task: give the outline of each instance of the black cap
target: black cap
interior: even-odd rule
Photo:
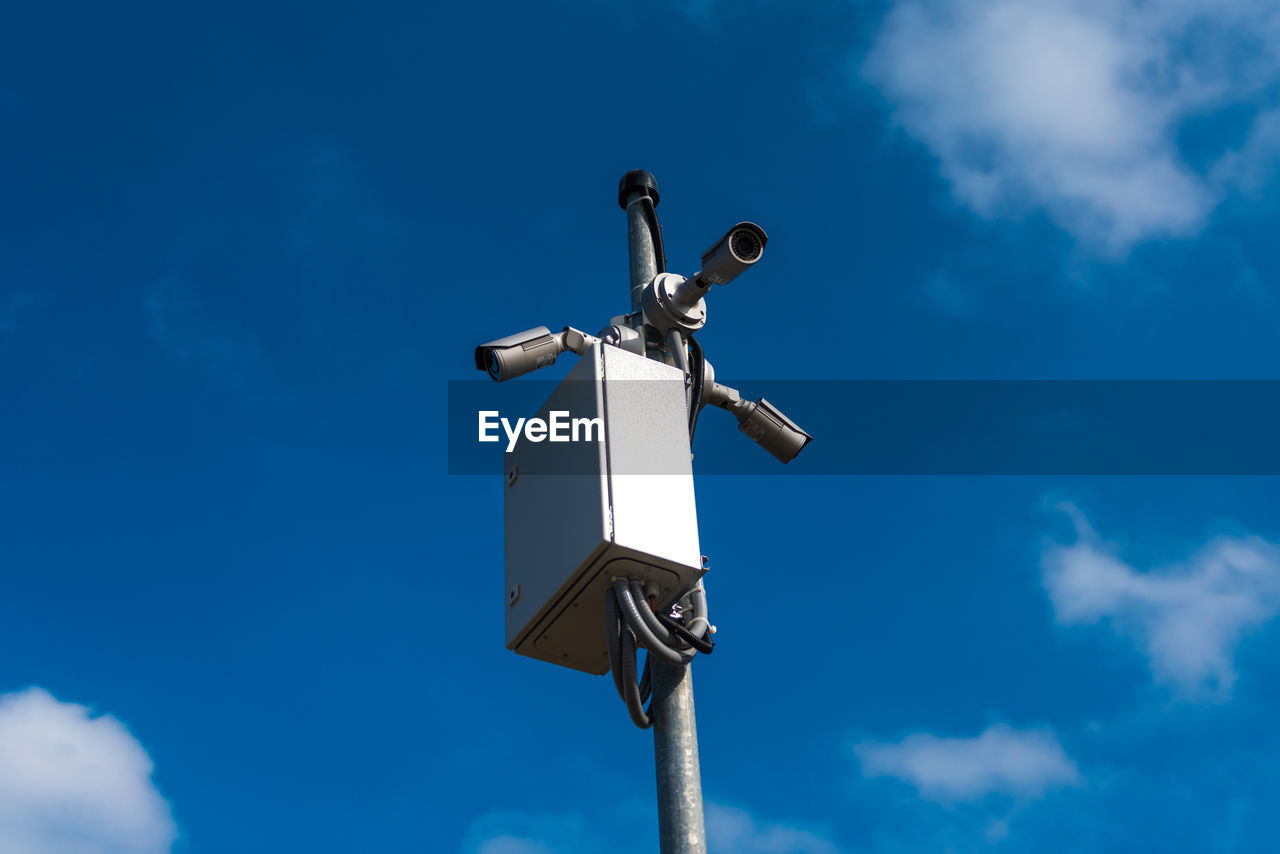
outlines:
[[[637,189],[646,189],[656,208],[659,201],[659,195],[656,180],[652,174],[646,170],[638,169],[627,172],[622,178],[619,185],[619,204],[625,210],[628,196]]]

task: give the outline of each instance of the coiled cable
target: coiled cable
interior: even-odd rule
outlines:
[[[606,646],[615,686],[635,725],[645,729],[653,724],[652,704],[645,708],[652,695],[652,663],[654,655],[675,666],[686,666],[698,651],[708,655],[714,649],[706,609],[705,593],[699,581],[684,599],[689,604],[678,619],[654,611],[644,593],[642,580],[617,577],[606,591]],[[647,652],[642,673],[637,663],[637,651],[643,647]]]

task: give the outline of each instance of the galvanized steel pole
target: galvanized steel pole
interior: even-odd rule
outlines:
[[[658,802],[660,850],[663,854],[706,854],[706,847],[694,703],[690,665],[679,666],[654,658],[651,665],[653,698],[652,706]]]
[[[691,667],[670,664],[651,654],[649,658],[652,675],[652,706],[660,845],[660,854],[705,854],[706,847]],[[630,291],[632,311],[639,310],[642,290],[658,274],[655,247],[643,198],[647,195],[656,206],[658,199],[656,182],[651,174],[638,169],[624,176],[618,199],[627,212],[630,265]],[[647,349],[646,353],[652,358],[662,359],[661,350]]]
[[[641,309],[641,296],[644,288],[657,274],[656,252],[643,198],[647,197],[653,200],[655,207],[657,202],[656,184],[649,175],[649,181],[655,185],[650,189],[643,185],[630,188],[623,188],[620,192],[620,202],[626,210],[628,222],[628,235],[630,278],[630,304],[632,313]]]

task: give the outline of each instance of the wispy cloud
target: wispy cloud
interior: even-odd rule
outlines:
[[[552,854],[557,850],[565,850],[550,847],[542,842],[524,837],[500,835],[483,840],[476,850],[478,854]]]
[[[153,854],[169,851],[177,833],[169,806],[151,781],[153,766],[146,752],[120,722],[109,716],[94,717],[86,707],[58,701],[40,688],[0,696],[0,849],[8,854]]]
[[[406,323],[404,283],[412,270],[423,269],[420,235],[382,200],[373,184],[365,178],[359,160],[347,149],[332,143],[318,142],[280,154],[280,180],[277,195],[264,194],[261,206],[231,215],[212,205],[198,217],[171,254],[166,272],[148,283],[140,299],[148,336],[160,352],[230,386],[294,390],[316,371],[333,375],[367,358],[389,374],[400,367],[405,351],[389,344],[389,325]],[[233,256],[251,259],[252,270],[233,273],[224,260]]]
[[[198,290],[190,280],[179,276],[172,276],[153,281],[144,296],[148,333],[153,344],[172,356],[207,372],[210,377],[235,385],[241,384],[249,374],[262,372],[264,364],[261,348],[251,336],[218,327],[211,318]]]
[[[1230,187],[1259,179],[1274,158],[1275,114],[1264,93],[1280,79],[1280,57],[1271,47],[1280,31],[1280,7],[1263,0],[1175,0],[1156,4],[1137,0],[998,0],[986,4],[955,0],[907,0],[893,6],[864,65],[864,74],[888,97],[898,123],[932,151],[958,200],[983,216],[1020,215],[1039,208],[1080,238],[1117,255],[1143,239],[1195,235]],[[1178,135],[1192,121],[1241,104],[1255,111],[1253,127],[1241,141],[1223,136],[1216,150],[1193,164],[1180,147]]]
[[[912,734],[897,742],[864,741],[854,747],[865,777],[893,777],[914,787],[922,798],[943,803],[980,801],[990,795],[1005,795],[1020,799],[1038,798],[1051,788],[1079,785],[1081,776],[1075,764],[1066,754],[1054,733],[1047,729],[1016,729],[996,723],[975,737],[942,737],[926,732]]]
[[[717,854],[839,854],[841,849],[829,838],[821,833],[789,823],[762,820],[739,808],[708,802],[705,807],[705,821],[709,852]]]
[[[1183,699],[1227,700],[1237,677],[1233,658],[1242,636],[1280,613],[1280,548],[1257,536],[1221,536],[1212,538],[1186,560],[1177,564],[1141,571],[1120,559],[1114,547],[1102,542],[1081,512],[1071,503],[1061,503],[1057,508],[1073,519],[1078,539],[1070,545],[1054,543],[1046,547],[1042,557],[1043,578],[1058,621],[1063,624],[1107,623],[1115,632],[1134,641],[1146,656],[1155,679],[1172,686]]]
[[[590,813],[589,817],[576,813],[555,813],[543,811],[494,811],[481,816],[473,823],[462,848],[464,854],[591,854],[605,850],[626,854],[650,850],[653,840],[644,833],[619,832],[618,828],[653,827],[655,819],[650,808],[636,803],[625,802]],[[744,809],[708,801],[704,808],[708,850],[713,854],[840,854],[841,849],[823,833],[791,823],[761,819]]]
[[[582,814],[571,812],[559,813],[537,810],[493,810],[482,815],[473,821],[462,847],[463,854],[563,854],[578,854],[602,849],[607,836],[600,833],[607,828],[595,828]]]

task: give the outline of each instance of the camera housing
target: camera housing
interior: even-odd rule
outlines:
[[[746,435],[784,464],[795,458],[812,440],[812,436],[765,399],[753,402],[742,399],[739,390],[715,381],[715,372],[710,362],[703,360],[704,387],[703,402],[730,411],[738,421],[740,431]]]
[[[762,398],[755,402],[740,401],[732,410],[739,422],[739,429],[782,463],[787,463],[796,457],[811,440],[811,436],[766,400]]]
[[[725,284],[759,261],[768,239],[767,235],[759,225],[751,222],[740,222],[701,255],[702,270],[692,278],[704,287],[714,284]]]
[[[702,254],[700,271],[687,279],[670,273],[659,274],[644,291],[642,298],[646,322],[665,333],[671,328],[678,328],[687,333],[696,331],[705,323],[706,311],[703,300],[713,284],[726,284],[759,261],[768,239],[763,229],[755,223],[739,222]]]
[[[553,364],[564,348],[561,336],[555,335],[545,326],[541,326],[483,344],[475,349],[475,364],[477,369],[488,372],[495,381],[501,382],[530,373],[535,370]]]

